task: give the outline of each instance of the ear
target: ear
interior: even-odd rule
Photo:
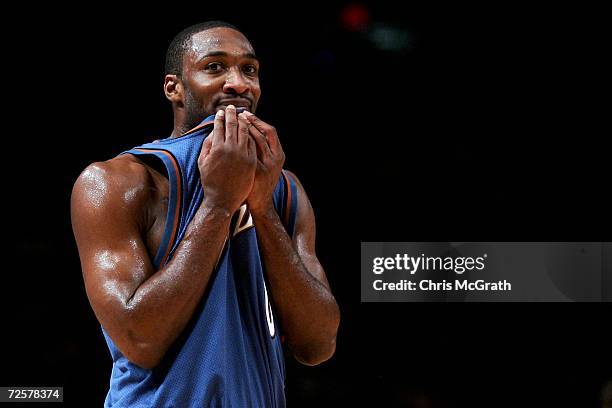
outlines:
[[[182,81],[177,75],[169,74],[164,77],[164,92],[167,99],[173,103],[182,104],[183,100],[183,86]]]

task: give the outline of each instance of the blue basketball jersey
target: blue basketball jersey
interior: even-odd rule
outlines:
[[[106,407],[285,407],[284,385],[285,379],[284,355],[278,326],[273,315],[255,230],[247,208],[244,204],[233,218],[228,239],[201,301],[190,322],[156,368],[148,370],[129,362],[116,346],[106,332],[102,329],[113,360],[110,388],[105,401]],[[143,161],[160,160],[165,166],[169,184],[169,206],[162,242],[152,262],[157,270],[171,260],[204,196],[197,161],[204,140],[212,130],[214,116],[210,116],[184,136],[165,139],[134,148],[121,154],[131,154]],[[274,191],[274,205],[290,236],[293,235],[297,206],[295,181],[283,171]]]

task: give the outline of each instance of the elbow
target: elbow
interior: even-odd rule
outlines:
[[[297,361],[304,365],[311,366],[316,366],[330,359],[334,355],[336,347],[336,337],[324,344],[319,344],[315,346],[308,347],[296,348],[292,351],[294,356]]]
[[[308,341],[290,345],[291,350],[296,360],[302,364],[309,366],[313,366],[318,365],[332,358],[336,350],[336,341],[340,318],[339,310],[337,309],[329,329],[320,333],[317,339],[311,339]]]
[[[159,361],[156,361],[144,356],[135,356],[127,357],[126,355],[126,357],[130,363],[139,367],[146,370],[151,370],[155,368],[159,363]]]
[[[98,317],[107,334],[121,354],[131,363],[141,368],[149,370],[159,366],[170,344],[170,340],[163,330],[157,325],[155,320],[143,317],[137,304],[122,301],[118,307],[116,297],[112,297],[102,308],[106,313]]]
[[[138,313],[138,308],[129,304],[125,309],[126,313],[120,331],[120,336],[123,347],[116,343],[122,353],[131,363],[144,369],[150,370],[158,366],[164,357],[170,343],[168,338],[164,334],[163,330],[158,330],[154,322],[148,321],[143,322]]]
[[[144,369],[150,370],[158,366],[163,357],[163,353],[160,353],[157,348],[150,344],[140,343],[132,343],[122,351],[123,355],[132,363]]]
[[[136,335],[133,330],[129,329],[123,332],[123,334],[120,338],[121,340],[115,343],[125,358],[131,363],[145,369],[150,370],[158,366],[165,355],[166,349],[160,341],[160,339],[156,339],[149,336],[145,337]]]

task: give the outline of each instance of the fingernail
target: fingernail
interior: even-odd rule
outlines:
[[[235,109],[235,106],[230,104],[231,105],[228,105],[226,109]]]
[[[219,110],[218,112],[217,110],[217,115],[218,117],[222,117],[224,116],[224,112],[223,110]]]

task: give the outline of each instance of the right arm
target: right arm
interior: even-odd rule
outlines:
[[[249,141],[246,121],[240,120],[240,129],[234,112],[228,112],[226,119],[217,114],[214,131],[204,144],[198,163],[202,177],[205,199],[190,224],[171,261],[155,272],[142,236],[146,222],[146,210],[150,192],[146,168],[136,163],[117,159],[89,166],[79,177],[74,186],[71,201],[72,223],[81,261],[87,295],[98,319],[121,352],[132,362],[144,368],[154,368],[189,321],[207,286],[228,234],[231,216],[245,200],[252,186],[256,161],[255,145]]]

